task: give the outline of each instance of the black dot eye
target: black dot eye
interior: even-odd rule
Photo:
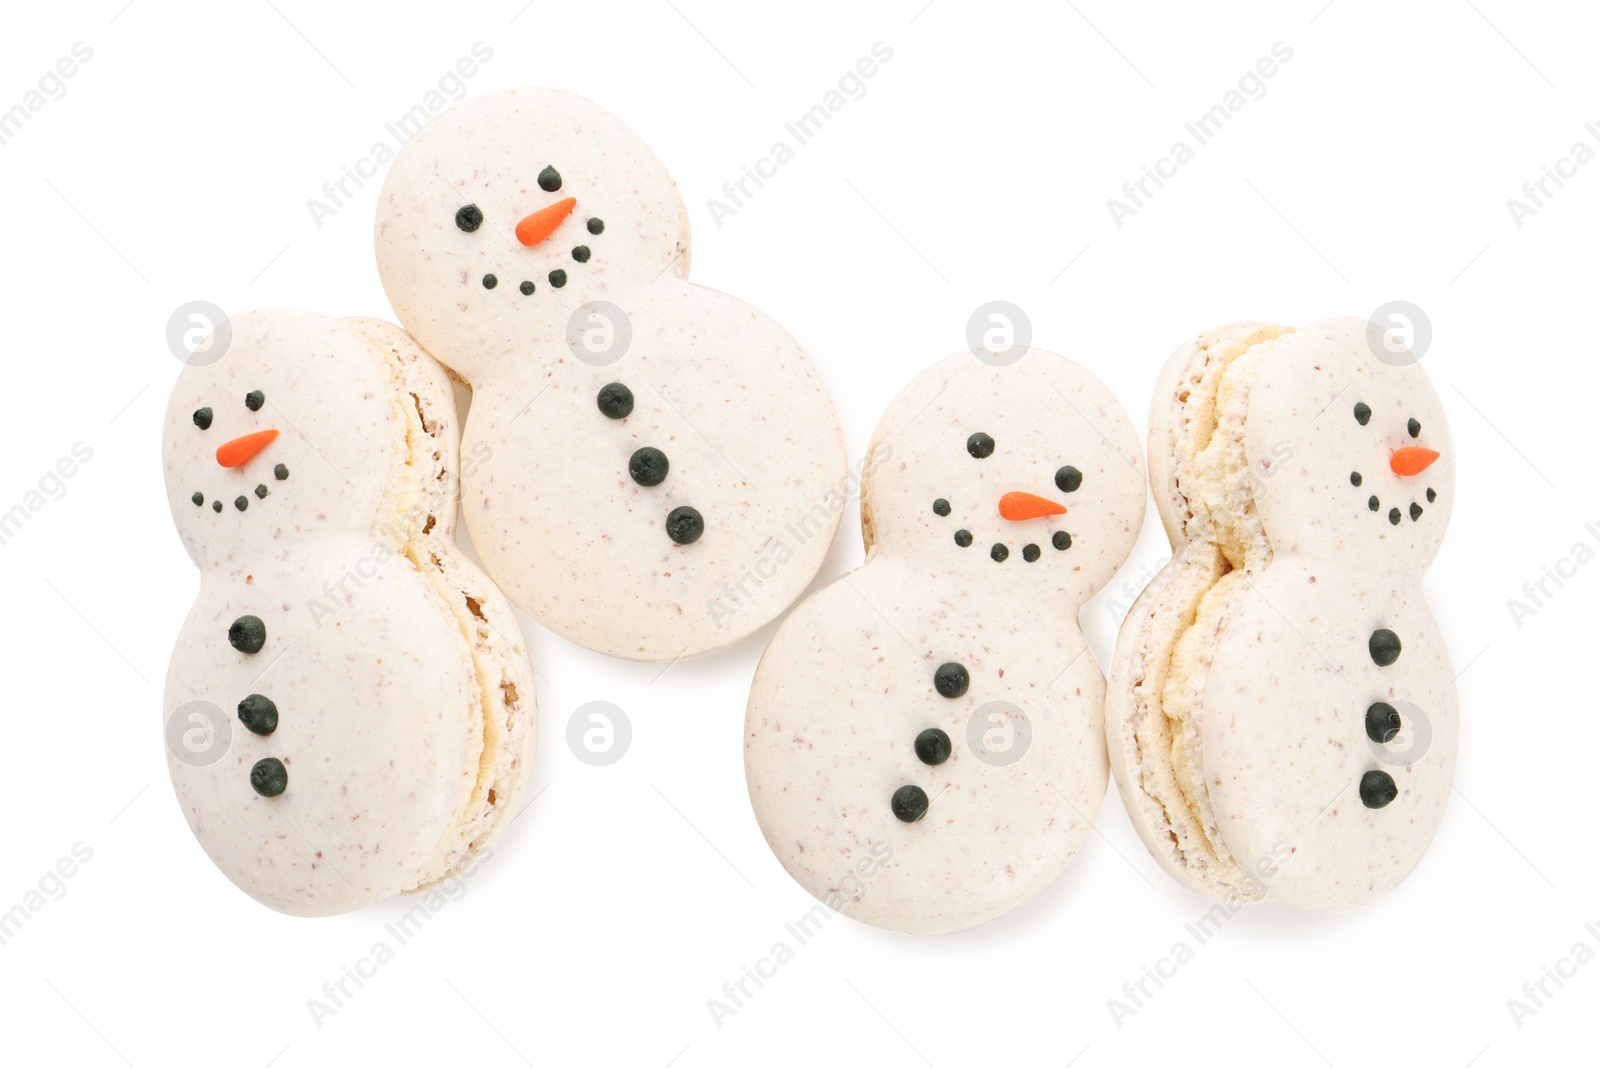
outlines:
[[[556,269],[549,273],[548,278],[550,285],[555,288],[563,288],[567,281],[567,275],[565,271],[561,269]]]
[[[950,515],[951,509],[949,502],[946,499],[940,498],[933,501],[933,512],[941,517]]]
[[[1068,493],[1077,491],[1082,484],[1083,476],[1081,472],[1071,465],[1060,467],[1055,474],[1055,482],[1059,490]]]
[[[1408,420],[1407,428],[1409,435],[1413,438],[1417,438],[1420,434],[1421,426],[1420,422],[1414,418]]]
[[[262,391],[258,390],[252,390],[245,396],[245,404],[248,409],[252,411],[259,411],[264,404],[264,395]]]
[[[470,233],[476,231],[483,222],[483,212],[474,204],[468,204],[458,209],[455,216],[455,222],[460,230]]]
[[[975,458],[981,459],[989,457],[993,453],[995,446],[994,439],[986,433],[976,432],[967,438],[966,447],[968,452]]]
[[[539,174],[537,180],[540,188],[547,192],[556,192],[562,187],[562,178],[553,166],[546,166]]]
[[[596,235],[603,233],[605,226],[603,220],[597,218],[590,218],[587,222],[587,228],[589,233]]]
[[[577,262],[584,263],[589,261],[591,254],[590,249],[586,246],[575,246],[571,251],[572,258]]]
[[[1372,411],[1370,407],[1363,402],[1358,402],[1354,407],[1353,411],[1356,421],[1363,426],[1367,425],[1371,417]]]
[[[195,410],[192,417],[195,425],[199,428],[203,430],[209,429],[213,421],[213,410],[209,407],[202,407]]]

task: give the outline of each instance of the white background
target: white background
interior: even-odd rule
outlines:
[[[1583,540],[1600,547],[1594,453],[1597,166],[1583,167],[1518,229],[1505,204],[1600,119],[1593,13],[1579,5],[1348,0],[1218,5],[815,0],[782,8],[723,0],[356,4],[97,0],[13,9],[0,44],[0,109],[12,105],[79,40],[94,56],[0,152],[7,385],[0,511],[12,507],[80,440],[94,455],[0,552],[6,641],[0,911],[18,903],[80,841],[93,855],[0,951],[0,1060],[91,1065],[666,1064],[1135,1064],[1198,1054],[1211,1063],[1496,1065],[1593,1063],[1600,963],[1588,963],[1518,1028],[1506,1003],[1583,940],[1600,952],[1600,871],[1592,839],[1596,566],[1586,565],[1519,627],[1506,603]],[[1157,367],[1188,334],[1243,317],[1300,324],[1405,298],[1426,310],[1435,335],[1424,361],[1452,417],[1461,477],[1451,530],[1425,585],[1463,675],[1458,785],[1431,853],[1400,889],[1358,914],[1319,918],[1264,905],[1239,915],[1119,1028],[1106,1003],[1168,952],[1210,904],[1165,877],[1138,842],[1113,791],[1076,863],[1031,904],[984,930],[925,941],[835,919],[720,1029],[705,1006],[812,904],[765,847],[745,796],[739,734],[748,682],[771,627],[723,655],[670,668],[609,661],[523,622],[541,677],[537,799],[470,885],[319,1029],[306,1003],[367,953],[407,901],[321,922],[284,918],[247,900],[207,863],[170,795],[160,737],[164,663],[198,581],[166,514],[158,453],[158,418],[179,365],[164,342],[167,317],[186,300],[390,316],[371,258],[375,179],[318,229],[305,206],[480,39],[495,53],[467,88],[556,85],[591,97],[628,121],[663,157],[682,187],[695,231],[693,278],[759,305],[802,339],[833,392],[856,460],[885,404],[918,370],[963,347],[968,315],[996,297],[1027,309],[1037,344],[1072,356],[1106,380],[1142,428]],[[1267,88],[1120,230],[1105,205],[1280,40],[1294,50]],[[894,56],[817,138],[719,229],[705,205],[880,40]],[[563,741],[572,710],[603,698],[632,718],[633,748],[609,768],[580,764]],[[1102,665],[1115,637],[1111,610],[1168,555],[1153,512],[1127,569],[1083,616]],[[862,554],[852,509],[819,582],[853,568]]]

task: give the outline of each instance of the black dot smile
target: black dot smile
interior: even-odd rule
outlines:
[[[484,211],[475,203],[468,203],[457,208],[454,213],[453,223],[463,234],[477,234],[485,221]],[[562,190],[565,181],[555,166],[547,165],[538,173],[537,182],[540,189],[549,194]],[[579,264],[589,264],[593,254],[589,244],[577,244],[569,248],[570,260]],[[551,288],[559,289],[567,285],[568,277],[565,270],[556,267],[548,272],[547,279]],[[603,219],[591,216],[584,223],[588,235],[598,236],[604,233],[606,227]],[[482,274],[480,281],[485,290],[497,289],[500,280],[495,272]],[[524,296],[533,296],[537,290],[533,280],[521,280],[516,289]]]

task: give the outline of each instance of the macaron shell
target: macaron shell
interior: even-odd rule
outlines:
[[[218,762],[192,767],[169,753],[168,763],[178,800],[197,839],[219,869],[245,892],[276,910],[304,917],[348,912],[408,890],[468,803],[482,741],[476,678],[455,624],[407,566],[382,566],[334,615],[319,619],[308,610],[307,599],[340,574],[332,561],[370,558],[373,542],[351,537],[327,544],[328,556],[262,562],[245,585],[206,582],[176,644],[168,675],[169,706],[207,700],[231,717],[232,743]],[[265,693],[279,708],[279,727],[268,737],[246,731],[234,712],[239,702],[250,693]],[[256,614],[266,623],[267,643],[258,654],[243,654],[228,644],[228,625],[243,614]],[[260,797],[248,780],[253,764],[266,756],[284,760],[289,788],[277,798]]]
[[[1090,830],[1108,784],[1102,718],[1104,683],[1072,620],[1026,613],[980,622],[975,612],[950,609],[969,598],[933,599],[920,595],[932,579],[927,569],[882,557],[809,598],[785,622],[758,667],[746,720],[746,774],[753,807],[769,845],[799,885],[829,906],[873,926],[917,934],[949,933],[988,923],[1032,898],[1064,868]],[[1018,762],[998,767],[983,763],[969,743],[969,721],[979,715],[981,733],[994,727],[978,711],[994,701],[1009,702],[1027,714],[1032,734]],[[931,803],[917,823],[905,824],[891,814],[890,796],[907,783],[921,787]],[[953,701],[936,693],[933,673],[944,661],[962,662],[972,676],[967,694]],[[913,747],[918,733],[939,727],[952,740],[952,756],[937,768],[921,763]]]
[[[767,842],[791,876],[827,906],[879,927],[911,933],[948,933],[991,922],[1035,896],[1066,866],[1090,829],[1105,795],[1104,681],[1082,637],[1077,613],[1129,553],[1142,523],[1145,492],[1136,434],[1110,392],[1075,363],[1036,349],[1000,366],[961,352],[916,377],[887,408],[862,464],[862,520],[867,562],[794,609],[769,646],[753,680],[745,727],[747,785]],[[1054,506],[1026,518],[1005,519],[1000,502],[1019,492]],[[942,730],[952,751],[946,760],[925,762],[916,751],[919,734]],[[894,811],[893,799],[903,788],[921,792],[928,809],[912,823]],[[944,664],[959,664],[967,679],[965,690],[946,696],[934,684]]]
[[[463,512],[475,547],[507,596],[542,624],[578,644],[629,660],[662,660],[703,655],[728,647],[771,620],[804,591],[825,558],[844,508],[846,452],[834,407],[812,365],[792,338],[763,314],[727,294],[664,278],[626,306],[634,337],[625,360],[598,367],[570,358],[542,368],[531,360],[477,386],[466,430],[465,453],[493,456],[463,479]],[[671,466],[664,484],[644,487],[629,476],[629,457],[643,446],[661,449]],[[704,517],[704,534],[691,545],[675,546],[666,529],[666,516],[680,505],[694,508]],[[631,414],[610,420],[596,406],[599,389],[614,381],[628,386],[635,400]]]
[[[1419,862],[1436,831],[1448,799],[1456,761],[1458,720],[1453,674],[1443,640],[1418,588],[1379,591],[1339,565],[1277,557],[1268,572],[1251,580],[1255,592],[1242,596],[1218,643],[1205,685],[1204,760],[1212,807],[1239,866],[1256,872],[1274,899],[1303,910],[1332,913],[1362,907],[1394,888]],[[1385,746],[1370,744],[1365,731],[1366,709],[1380,700],[1405,710],[1409,736]],[[1388,772],[1400,793],[1384,808],[1367,808],[1359,797],[1359,781],[1369,769]],[[1396,631],[1404,645],[1399,662],[1384,668],[1372,662],[1367,641],[1379,626]]]

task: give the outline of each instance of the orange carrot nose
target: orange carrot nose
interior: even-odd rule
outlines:
[[[999,504],[999,512],[1003,518],[1013,521],[1020,521],[1054,515],[1065,514],[1067,510],[1063,505],[1029,493],[1012,491],[1002,495]]]
[[[1420,447],[1403,447],[1394,451],[1390,464],[1392,471],[1399,476],[1412,476],[1422,473],[1439,458],[1440,452]]]
[[[236,468],[242,466],[275,439],[280,432],[276,429],[267,429],[238,437],[223,444],[216,451],[217,462],[225,468]]]
[[[519,241],[526,246],[535,246],[547,238],[571,212],[576,204],[575,198],[568,197],[531,214],[522,219],[516,226],[516,235]]]

